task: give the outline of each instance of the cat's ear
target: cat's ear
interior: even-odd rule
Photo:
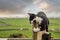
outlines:
[[[34,13],[28,13],[28,15],[34,14],[35,15]]]
[[[31,15],[31,13],[28,13],[28,15]]]

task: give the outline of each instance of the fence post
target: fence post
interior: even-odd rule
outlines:
[[[39,32],[35,32],[33,31],[33,40],[41,40],[42,39],[41,35],[42,37],[42,32],[38,31]],[[38,25],[38,23],[37,22],[33,22],[33,29],[35,28],[39,28]]]
[[[33,30],[33,40],[37,40],[37,32],[34,32]],[[33,22],[33,29],[38,27],[38,24],[35,22]]]
[[[51,40],[51,35],[50,34],[46,34],[44,37],[41,36],[44,34],[44,32],[46,32],[45,30],[44,31],[38,31],[38,32],[35,32],[33,31],[33,40],[45,40],[45,38],[44,37],[46,37],[47,38],[47,40]],[[38,23],[35,22],[33,22],[33,28],[37,28],[38,27]],[[47,36],[47,35],[49,35]],[[44,38],[44,39],[43,38]]]

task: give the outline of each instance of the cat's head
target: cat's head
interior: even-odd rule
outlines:
[[[29,17],[30,24],[31,22],[32,24],[32,20],[37,17],[36,16],[36,15],[32,13],[28,13]]]
[[[37,15],[32,13],[28,13],[29,15],[29,20],[31,24],[34,23],[39,23],[39,25],[42,21],[42,18],[38,17]]]

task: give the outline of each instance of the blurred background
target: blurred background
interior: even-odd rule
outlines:
[[[32,13],[37,14],[37,12],[41,11],[45,12],[45,13],[49,19],[50,23],[49,27],[49,31],[52,35],[53,38],[60,38],[60,0],[0,0],[0,38],[7,38],[12,37],[10,38],[15,37],[23,38],[21,37],[26,38],[24,37],[28,38],[32,38],[32,27],[29,23],[28,17],[29,19],[29,17],[27,13],[30,13],[28,12]],[[19,35],[21,36],[18,36]]]

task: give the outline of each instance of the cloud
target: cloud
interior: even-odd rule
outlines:
[[[60,13],[60,0],[41,0],[41,2],[39,6],[39,8],[49,13],[53,13],[52,12],[56,13]]]
[[[12,13],[19,13],[23,12],[26,7],[32,5],[30,6],[35,6],[33,5],[38,6],[39,9],[45,11],[49,13],[51,12],[60,13],[60,0],[0,0],[0,12],[5,12],[6,14],[6,12],[14,14]]]
[[[58,14],[56,15],[58,16],[60,12],[60,0],[0,0],[0,15],[6,15],[11,14],[11,15],[15,14],[19,14],[20,16],[20,14],[30,12],[28,11],[32,12],[30,11],[34,12],[37,12],[41,10],[49,14],[49,15],[52,14],[50,15],[54,14]],[[24,15],[25,15],[26,14],[24,14]]]
[[[19,13],[23,12],[24,8],[28,5],[32,3],[30,2],[34,2],[31,0],[0,0],[0,12],[8,12],[13,14],[14,13]]]
[[[43,0],[34,0],[33,4],[37,4],[41,2]]]
[[[48,3],[44,2],[42,2],[41,4],[40,2],[39,8],[44,9],[46,9],[48,7]]]

